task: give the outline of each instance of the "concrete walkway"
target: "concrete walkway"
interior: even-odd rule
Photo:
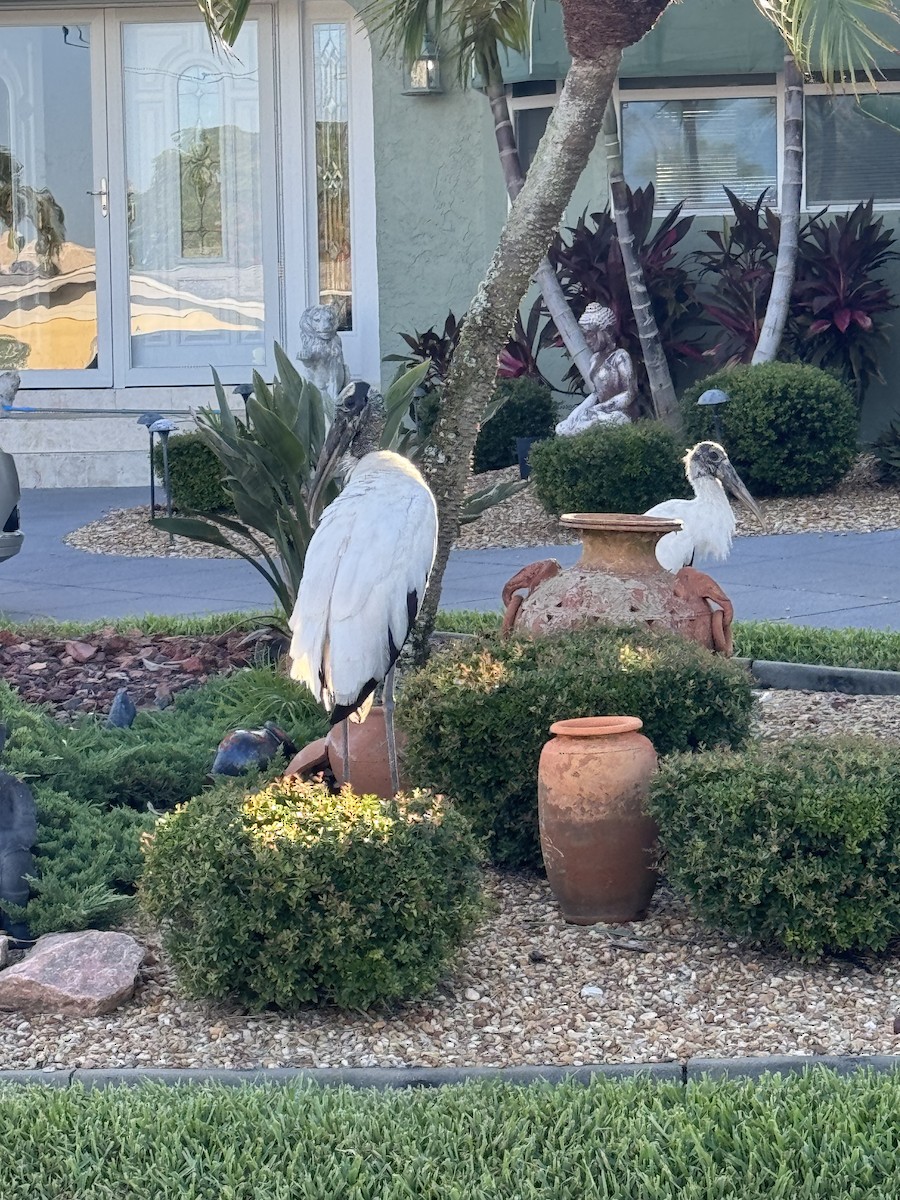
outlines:
[[[95,555],[73,549],[62,542],[64,534],[99,517],[106,509],[147,503],[146,489],[60,489],[26,491],[20,508],[26,541],[20,555],[0,567],[0,612],[17,621],[38,617],[79,620],[161,614],[196,614],[272,607],[272,597],[263,579],[245,563],[231,560],[135,558]],[[739,619],[764,618],[828,627],[859,626],[881,629],[900,628],[900,531],[869,534],[801,534],[739,539],[728,562],[711,566],[711,572],[732,597]],[[504,582],[524,564],[545,557],[555,557],[566,566],[577,560],[578,546],[454,552],[442,591],[442,608],[496,609]]]

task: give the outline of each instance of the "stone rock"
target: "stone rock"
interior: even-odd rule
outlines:
[[[0,935],[0,970],[8,964],[10,939],[4,935]]]
[[[37,835],[37,812],[34,797],[27,785],[15,777],[0,771],[0,926],[17,939],[27,939],[29,935],[27,927],[23,922],[13,920],[2,912],[7,905],[23,906],[27,903],[30,889],[26,877],[33,873],[32,847]]]
[[[130,728],[133,724],[137,714],[136,708],[127,688],[122,688],[117,690],[115,695],[106,720],[106,725],[115,728]]]
[[[146,950],[127,933],[91,931],[47,935],[39,939],[25,959],[4,971],[0,977],[0,1011],[15,1011],[25,1013],[70,1013],[82,1016],[98,1016],[110,1012],[132,996]]]
[[[65,648],[67,653],[76,663],[83,664],[89,661],[98,653],[99,646],[79,641],[66,641]]]

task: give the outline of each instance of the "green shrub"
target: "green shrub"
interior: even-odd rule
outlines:
[[[867,739],[829,739],[777,745],[758,745],[741,753],[713,753],[690,757],[677,756],[665,763],[653,784],[651,810],[659,823],[669,878],[707,922],[734,934],[773,944],[809,961],[829,951],[883,951],[900,930],[900,749]]]
[[[631,425],[598,427],[572,437],[556,437],[533,447],[530,456],[531,473],[537,497],[547,511],[556,515],[566,512],[605,512],[640,513],[666,499],[688,495],[682,462],[684,447],[666,427],[656,422],[642,421]]]
[[[515,438],[552,438],[557,418],[551,388],[527,376],[500,381],[495,399],[503,397],[502,404],[494,415],[481,426],[474,450],[473,470],[478,473],[504,468],[517,463]]]
[[[229,729],[277,720],[301,746],[328,728],[323,713],[305,690],[268,668],[254,668],[210,681],[206,686],[178,695],[172,707],[160,713],[140,711],[131,730],[107,729],[98,718],[87,717],[70,726],[62,725],[41,709],[25,703],[8,687],[0,683],[0,717],[11,733],[3,757],[3,769],[28,781],[38,803],[37,880],[23,915],[34,933],[97,927],[114,922],[128,904],[142,863],[138,848],[139,835],[156,821],[147,810],[162,811],[184,802],[204,788],[217,744]]]
[[[233,509],[230,497],[222,484],[222,468],[215,454],[198,431],[190,431],[169,438],[168,453],[172,506],[179,511],[213,512]],[[155,473],[161,482],[164,478],[162,447],[157,439],[153,457]]]
[[[182,985],[193,995],[221,1000],[230,997],[253,1008],[332,1002],[354,1008],[420,996],[432,989],[479,914],[479,890],[475,844],[465,819],[437,798],[420,793],[390,801],[355,795],[347,788],[335,797],[323,786],[286,777],[249,796],[227,784],[192,800],[161,821],[149,850],[141,888],[143,907],[159,922]]]
[[[691,441],[716,438],[712,406],[697,406],[698,397],[707,389],[720,388],[729,394],[730,402],[719,407],[723,440],[731,460],[751,491],[763,495],[799,495],[819,493],[838,483],[848,471],[857,452],[858,421],[856,404],[848,387],[827,372],[803,364],[778,362],[753,366],[740,366],[716,373],[685,392],[681,410],[685,429]]]
[[[659,754],[742,743],[748,732],[752,705],[749,677],[743,669],[679,637],[635,629],[596,628],[532,640],[525,638],[459,644],[433,656],[427,665],[405,681],[397,716],[409,738],[404,760],[408,777],[416,787],[431,787],[456,801],[497,863],[512,866],[538,865],[541,861],[537,825],[537,774],[540,751],[555,720],[587,715],[639,715]]]

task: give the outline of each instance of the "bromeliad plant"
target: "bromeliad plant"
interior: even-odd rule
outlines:
[[[158,527],[189,539],[228,549],[248,561],[267,580],[284,614],[292,611],[303,572],[307,547],[322,509],[336,497],[339,486],[332,481],[323,491],[315,511],[309,509],[310,484],[325,440],[326,424],[324,404],[318,389],[298,373],[282,349],[275,345],[278,374],[271,387],[254,372],[254,393],[247,402],[246,423],[232,413],[218,375],[214,374],[218,410],[201,409],[197,416],[198,431],[222,465],[224,487],[237,517],[209,511],[155,520]],[[398,438],[415,389],[420,385],[430,364],[424,363],[400,373],[385,394],[388,417],[382,446],[389,449]]]
[[[674,369],[702,356],[689,331],[700,312],[684,259],[678,259],[681,244],[693,225],[693,217],[682,217],[682,205],[675,206],[654,229],[655,192],[652,185],[627,192],[629,222],[649,293],[653,297],[654,311],[667,359]],[[580,314],[593,301],[611,308],[616,315],[616,343],[628,350],[643,374],[643,357],[614,219],[608,209],[583,216],[555,240],[549,255],[574,310]],[[549,321],[543,338],[552,340],[556,332]],[[641,392],[648,395],[646,379],[641,377]]]

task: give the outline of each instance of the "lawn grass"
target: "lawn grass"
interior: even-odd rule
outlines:
[[[517,1086],[480,1082],[439,1089],[375,1092],[293,1085],[284,1088],[150,1085],[103,1089],[0,1088],[0,1172],[3,1200],[363,1200],[789,1200],[856,1200],[895,1197],[900,1136],[900,1073],[881,1077],[864,1071],[846,1078],[818,1068],[801,1076],[690,1084],[597,1080],[589,1084]]]
[[[733,628],[736,654],[742,657],[765,660],[890,670],[900,670],[900,632],[871,630],[862,628],[822,629],[769,621],[735,621]],[[270,614],[262,612],[232,612],[205,616],[177,616],[153,615],[87,622],[36,621],[23,624],[10,621],[0,616],[0,629],[9,629],[25,636],[85,637],[105,627],[121,631],[138,628],[147,633],[174,636],[214,636],[236,628],[253,629],[272,619]],[[503,615],[496,611],[447,610],[438,613],[437,629],[441,631],[478,634],[498,630]]]

